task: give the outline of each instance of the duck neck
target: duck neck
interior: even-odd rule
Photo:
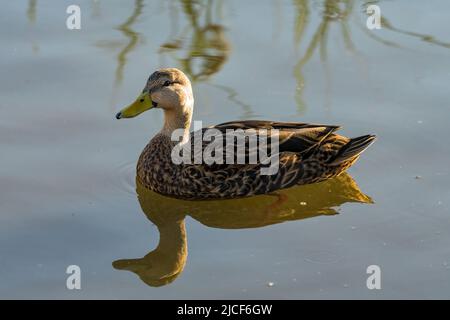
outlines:
[[[175,139],[181,136],[183,143],[189,139],[189,129],[191,124],[192,116],[192,107],[193,102],[186,105],[176,108],[168,109],[164,109],[164,124],[162,130],[159,132],[163,135],[171,138],[174,131],[179,130],[181,131],[176,133]],[[175,142],[179,142],[179,140]]]
[[[185,226],[184,219],[183,220],[172,222],[165,224],[157,226],[160,234],[160,239],[158,245],[154,251],[150,252],[147,256],[151,256],[156,254],[156,253],[165,255],[168,259],[168,263],[170,260],[170,264],[183,265],[183,267],[186,260],[187,252],[187,239]]]

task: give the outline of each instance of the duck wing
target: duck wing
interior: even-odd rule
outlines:
[[[258,120],[245,120],[243,121],[233,121],[211,126],[205,129],[215,128],[219,130],[223,133],[225,133],[229,130],[248,130],[253,129],[259,132],[266,129],[269,136],[272,130],[278,130],[279,146],[279,152],[287,152],[304,153],[318,146],[326,138],[331,134],[341,128],[340,126],[330,125],[314,124],[294,122],[281,122]]]
[[[338,135],[333,134],[340,126],[335,126],[303,123],[249,120],[245,121],[234,121],[220,124],[192,132],[191,137],[191,164],[184,164],[181,171],[181,184],[185,185],[186,193],[183,197],[190,198],[230,198],[265,193],[292,186],[299,183],[307,183],[321,180],[321,168],[310,167],[317,163],[316,154],[331,140],[337,139]],[[278,155],[278,171],[271,175],[261,175],[261,168],[268,168],[267,162],[262,164],[258,147],[245,140],[245,163],[238,162],[236,156],[238,145],[237,140],[226,141],[230,130],[240,130],[246,130],[253,129],[257,135],[264,134],[267,138],[272,134],[271,130],[276,129],[279,139],[279,148],[272,150],[270,137],[265,150],[268,157]],[[223,154],[222,162],[207,163],[206,161],[196,162],[196,158],[201,151],[203,157],[211,148],[211,144],[218,137],[222,140]],[[234,150],[234,160],[229,162],[226,158],[229,146]],[[212,139],[204,139],[208,129],[213,129]],[[248,160],[257,159],[256,163]],[[196,143],[200,137],[201,144]],[[197,137],[196,134],[203,134]]]

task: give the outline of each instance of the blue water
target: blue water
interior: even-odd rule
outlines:
[[[386,22],[380,31],[366,29],[365,1],[199,1],[190,9],[191,1],[77,1],[82,13],[81,31],[66,29],[66,8],[75,1],[34,1],[3,2],[0,17],[0,111],[0,298],[289,298],[450,298],[449,206],[450,198],[450,147],[447,141],[449,117],[450,39],[448,32],[449,1],[378,1]],[[157,287],[148,286],[133,273],[113,268],[113,261],[141,257],[154,249],[159,239],[158,229],[142,212],[134,187],[134,166],[143,147],[162,125],[162,114],[156,109],[130,121],[115,121],[114,114],[138,95],[150,73],[162,66],[179,67],[194,80],[195,107],[194,120],[202,120],[204,125],[249,118],[322,123],[343,125],[342,134],[350,137],[374,132],[380,138],[349,171],[363,193],[371,197],[375,204],[344,203],[335,208],[340,214],[289,220],[256,228],[229,229],[222,222],[215,228],[192,216],[185,217],[188,252],[185,268],[171,283]],[[66,289],[66,267],[75,263],[82,269],[82,290]],[[368,290],[366,267],[376,264],[382,269],[382,290]]]

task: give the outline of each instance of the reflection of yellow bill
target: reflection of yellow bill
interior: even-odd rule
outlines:
[[[118,119],[125,118],[131,118],[136,116],[147,110],[151,109],[152,107],[152,102],[151,100],[148,92],[144,91],[134,102],[116,114],[116,118]]]

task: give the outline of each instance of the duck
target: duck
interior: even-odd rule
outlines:
[[[133,272],[147,285],[153,287],[165,286],[173,282],[182,274],[188,259],[188,235],[185,221],[187,217],[195,220],[204,227],[225,230],[244,230],[261,228],[282,223],[286,223],[319,217],[334,216],[343,213],[342,207],[351,203],[358,204],[374,204],[372,198],[361,191],[358,185],[347,172],[320,183],[304,185],[297,188],[288,188],[278,192],[288,200],[280,202],[273,194],[268,194],[234,199],[202,201],[192,201],[163,196],[149,189],[141,183],[141,179],[136,175],[136,193],[142,212],[149,221],[155,226],[159,235],[159,241],[156,246],[142,257],[117,259],[111,263],[114,269]],[[153,233],[155,228],[151,228]]]
[[[190,131],[194,105],[194,97],[190,79],[178,68],[163,68],[157,70],[150,75],[141,93],[135,101],[116,114],[116,119],[132,118],[150,109],[161,109],[164,113],[164,122],[162,128],[144,148],[137,162],[136,171],[139,182],[148,189],[165,196],[188,200],[200,200],[231,199],[272,193],[287,188],[321,182],[339,175],[346,171],[375,140],[376,136],[371,134],[350,138],[335,133],[341,126],[293,122],[285,122],[265,120],[242,120],[232,121]],[[252,131],[258,138],[266,137],[266,141],[270,141],[267,151],[271,159],[276,159],[276,169],[269,173],[265,172],[269,158],[257,157],[256,161],[227,161],[219,157],[216,162],[196,161],[196,153],[208,151],[217,137],[208,141],[204,139],[198,145],[195,138],[209,130],[223,135],[224,148],[235,150],[239,147],[238,139],[227,140],[225,136],[230,132]],[[174,161],[174,150],[178,147],[187,147],[195,152],[185,158],[193,161]],[[246,139],[244,145],[244,159],[248,160],[256,149]],[[231,160],[236,160],[237,155],[233,154]]]

